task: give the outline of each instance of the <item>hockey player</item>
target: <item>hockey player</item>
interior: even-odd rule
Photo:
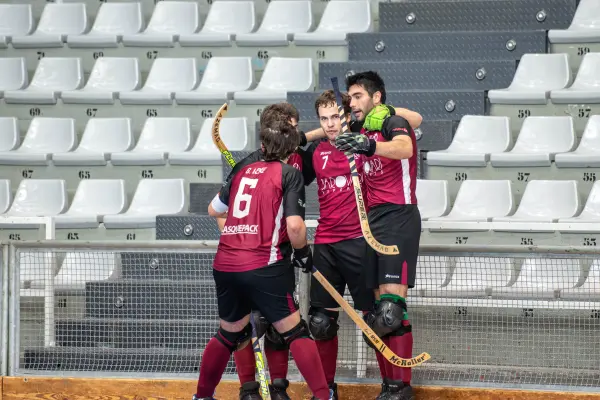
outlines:
[[[365,264],[368,272],[367,282],[376,291],[377,300],[373,313],[366,318],[370,326],[384,341],[392,351],[404,358],[412,357],[413,336],[407,309],[408,289],[414,287],[421,230],[421,220],[416,197],[417,169],[417,150],[415,134],[407,120],[390,112],[390,108],[385,106],[386,94],[384,82],[377,73],[370,71],[349,76],[346,81],[352,111],[359,122],[352,125],[352,130],[361,132],[344,134],[336,137],[336,146],[339,150],[362,155],[367,202],[369,207],[368,218],[373,235],[383,244],[398,246],[399,255],[382,255],[367,246]],[[411,369],[396,367],[387,362],[379,363],[384,365],[382,391],[378,399],[395,400],[414,400],[414,395],[411,386]]]
[[[217,293],[220,327],[214,338],[209,341],[203,354],[195,399],[210,400],[233,351],[253,351],[249,345],[251,333],[249,321],[252,304],[258,310],[283,338],[290,349],[300,372],[304,377],[316,400],[331,399],[315,343],[310,337],[307,325],[300,317],[298,305],[293,294],[295,287],[295,276],[290,264],[307,271],[312,265],[312,253],[306,239],[306,228],[304,222],[304,206],[305,196],[302,174],[296,169],[286,164],[289,157],[296,149],[300,140],[297,130],[287,121],[275,120],[261,127],[261,140],[263,148],[263,160],[244,166],[235,166],[233,176],[209,205],[209,215],[219,218],[227,217],[213,265]],[[259,393],[251,399],[260,399]]]

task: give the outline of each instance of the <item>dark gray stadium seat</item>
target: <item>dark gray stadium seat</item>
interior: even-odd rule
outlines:
[[[184,213],[186,214],[168,215],[159,215],[156,219],[156,240],[219,240],[220,232],[215,218],[205,215],[200,215],[192,213]]]
[[[454,136],[458,123],[457,121],[447,120],[424,120],[420,126],[421,136],[417,138],[417,143],[419,150],[424,151],[444,150],[448,148]]]
[[[473,32],[416,32],[394,33],[364,33],[348,35],[349,45],[348,49],[350,61],[364,60],[369,61],[437,61],[452,60],[456,61],[469,60],[519,60],[525,53],[547,53],[547,43],[546,32],[542,30],[515,32],[506,31],[498,32],[481,31]]]
[[[341,82],[348,75],[358,72],[372,70],[378,72],[385,82],[387,91],[416,90],[489,90],[510,85],[514,76],[516,68],[514,60],[498,61],[472,61],[440,61],[436,62],[428,61],[384,62],[353,61],[347,62],[319,62],[319,88],[324,89],[331,89],[331,77],[337,77]]]
[[[576,0],[530,0],[508,1],[504,0],[456,1],[438,1],[406,0],[401,2],[379,3],[380,32],[425,31],[470,31],[485,30],[489,31],[512,30],[535,30],[566,29],[572,21],[576,8]]]
[[[197,251],[182,253],[158,253],[136,252],[126,252],[121,254],[121,261],[122,275],[124,279],[143,280],[162,280],[179,281],[202,280],[212,280],[212,266],[215,254],[213,249],[206,252],[201,252]]]
[[[485,109],[485,91],[480,91],[471,90],[469,91],[419,91],[387,92],[387,103],[393,105],[400,107],[404,107],[416,110],[422,115],[424,119],[435,120],[459,120],[465,115],[484,115]],[[295,105],[304,120],[317,120],[314,110],[314,103],[320,92],[288,92],[287,101]],[[446,106],[450,111],[446,110]]]

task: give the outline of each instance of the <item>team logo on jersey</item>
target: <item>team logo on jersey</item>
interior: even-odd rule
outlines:
[[[381,160],[379,157],[375,157],[365,161],[364,164],[363,169],[365,174],[369,176],[379,174],[383,174],[383,168]]]
[[[301,166],[297,163],[295,163],[297,162],[293,163],[293,167],[298,170],[301,170]]]
[[[334,177],[321,178],[319,184],[319,191],[326,193],[330,191],[334,192],[348,190],[352,190],[351,180],[347,176],[341,175],[340,176]]]
[[[254,235],[258,234],[258,225],[254,225],[242,224],[241,225],[227,226],[225,226],[223,230],[222,235],[226,235],[247,234],[252,234]]]

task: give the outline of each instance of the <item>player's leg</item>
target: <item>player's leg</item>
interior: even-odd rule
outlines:
[[[320,400],[329,400],[329,391],[316,346],[310,335],[306,322],[300,319],[299,306],[294,296],[295,286],[295,270],[287,263],[280,263],[276,265],[272,265],[252,271],[253,275],[251,295],[253,303],[256,307],[282,336],[284,341],[288,345],[300,372],[303,376],[316,398]]]
[[[412,328],[408,314],[407,300],[408,296],[408,289],[414,286],[416,275],[416,268],[420,239],[421,221],[419,211],[415,206],[411,212],[406,213],[393,231],[400,254],[393,256],[380,256],[378,266],[380,300],[375,312],[375,317],[371,325],[375,332],[381,337],[391,350],[403,358],[412,358],[413,341]],[[414,396],[411,386],[412,370],[408,368],[402,368],[394,366],[388,363],[388,372],[391,376],[389,380],[390,400],[398,399],[411,400]]]
[[[269,324],[265,336],[264,346],[271,380],[269,387],[272,400],[289,400],[290,398],[286,391],[290,384],[287,378],[289,359],[289,347],[282,336],[274,329],[272,324]]]
[[[313,276],[311,283],[310,294],[309,329],[315,341],[329,388],[333,391],[333,399],[337,400],[337,386],[335,382],[336,367],[338,352],[338,331],[339,305]],[[313,255],[313,263],[318,270],[337,291],[340,295],[344,295],[346,283],[339,271],[334,254],[334,244],[315,244]]]
[[[200,370],[195,399],[211,399],[233,352],[237,350],[252,349],[248,345],[251,338],[251,327],[249,323],[250,306],[243,293],[239,288],[237,284],[240,275],[246,273],[230,273],[213,271],[217,290],[218,310],[220,321],[220,327],[214,336],[207,344],[202,356]],[[261,397],[247,397],[247,400],[257,400]]]
[[[236,368],[240,382],[242,386],[247,383],[255,381],[256,377],[256,362],[254,353],[250,345],[247,350],[246,348],[234,352],[234,357]],[[257,333],[257,338],[259,339],[264,335],[269,324],[263,316],[257,311],[253,309],[252,313],[254,316],[255,325]]]

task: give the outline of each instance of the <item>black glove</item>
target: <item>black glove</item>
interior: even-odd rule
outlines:
[[[292,260],[293,267],[300,268],[305,273],[311,272],[313,266],[312,251],[309,245],[307,245],[300,249],[294,249]]]
[[[340,135],[335,139],[335,144],[338,150],[347,153],[352,153],[363,154],[369,157],[374,155],[376,148],[376,141],[372,139],[369,139],[366,135],[362,134],[348,133]]]

